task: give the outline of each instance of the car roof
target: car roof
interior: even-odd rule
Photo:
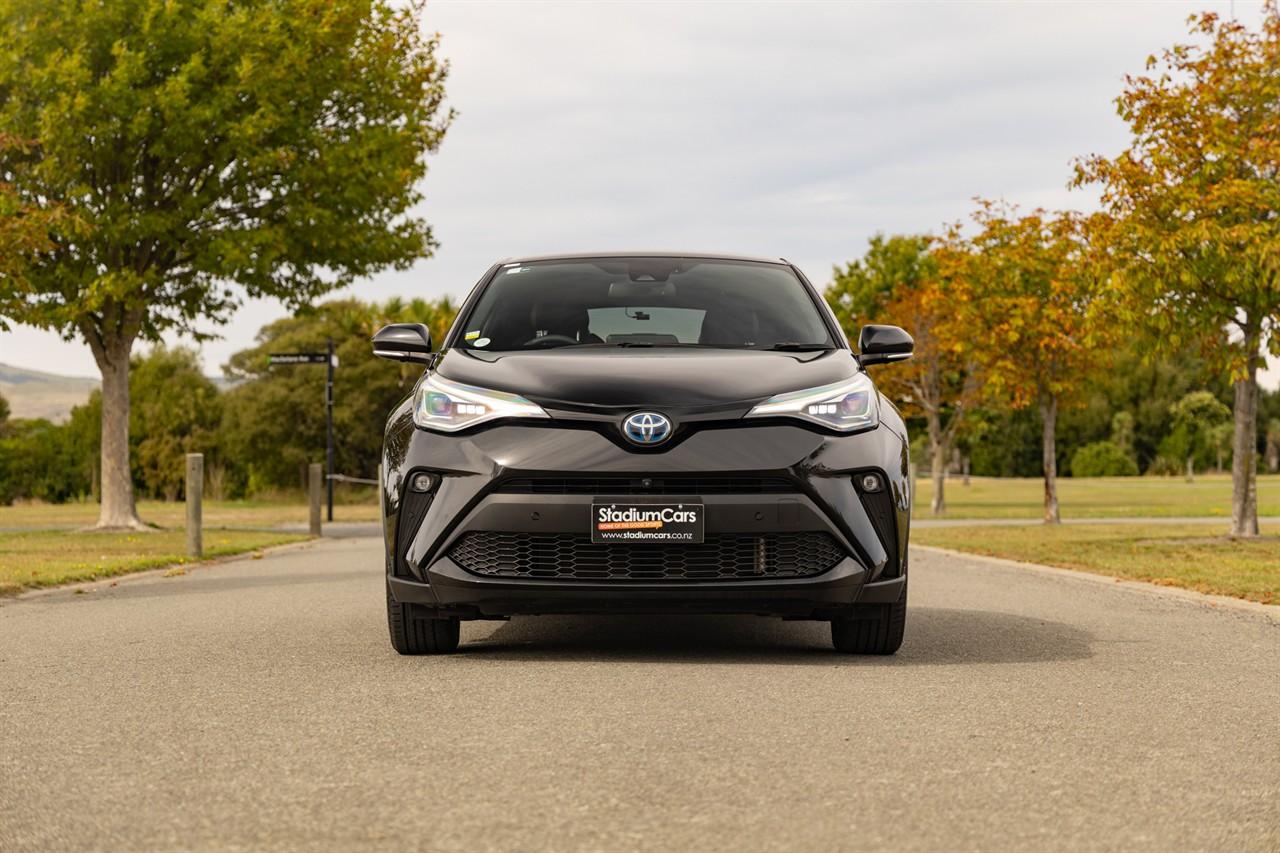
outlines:
[[[606,258],[643,257],[701,258],[711,260],[719,260],[786,265],[790,263],[782,258],[753,256],[728,253],[717,253],[672,251],[636,250],[638,251],[610,251],[576,252],[506,258],[498,262],[499,266],[519,263]]]

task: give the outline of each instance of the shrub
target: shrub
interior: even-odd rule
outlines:
[[[1135,461],[1112,441],[1100,441],[1085,445],[1076,450],[1071,459],[1071,472],[1074,477],[1122,476],[1136,476],[1139,472]]]

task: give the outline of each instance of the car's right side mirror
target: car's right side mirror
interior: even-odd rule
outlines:
[[[864,366],[901,361],[911,358],[914,348],[914,340],[906,331],[899,327],[890,325],[864,325],[859,333],[859,361]]]
[[[431,359],[432,351],[431,333],[426,325],[418,323],[403,323],[384,326],[372,337],[373,351],[376,356],[393,360],[406,361],[426,362]]]

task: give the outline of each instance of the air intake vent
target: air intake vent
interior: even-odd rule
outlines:
[[[454,561],[472,573],[494,577],[536,579],[614,581],[709,581],[799,578],[818,575],[834,567],[846,554],[828,533],[820,532],[708,536],[703,544],[680,544],[592,543],[589,536],[573,534],[539,534],[475,531],[465,534],[452,547],[449,554]]]
[[[412,575],[407,562],[407,552],[409,545],[421,524],[431,503],[433,495],[429,493],[421,493],[405,490],[396,526],[396,548],[394,568],[396,576],[407,577]]]
[[[880,577],[889,578],[898,577],[900,573],[896,527],[896,510],[890,489],[883,487],[874,492],[859,491],[861,501],[888,556],[887,563]],[[882,483],[888,482],[882,473],[878,472]],[[860,475],[854,475],[854,484],[859,483]]]
[[[800,490],[792,481],[782,478],[738,477],[685,477],[608,476],[577,478],[523,478],[507,480],[495,489],[502,493],[529,494],[566,494],[621,495],[645,494],[664,495],[753,494],[777,494],[796,493]]]

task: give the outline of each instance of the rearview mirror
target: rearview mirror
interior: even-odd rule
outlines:
[[[859,337],[859,361],[863,366],[900,361],[911,358],[914,348],[914,340],[907,332],[897,326],[887,325],[867,325],[862,327]]]
[[[431,331],[422,323],[403,323],[384,326],[372,337],[373,351],[376,356],[393,360],[404,361],[426,362],[430,360],[432,353]]]
[[[622,281],[612,282],[609,287],[608,294],[611,299],[634,300],[665,298],[675,295],[676,291],[676,286],[674,282],[664,280],[660,281]]]

